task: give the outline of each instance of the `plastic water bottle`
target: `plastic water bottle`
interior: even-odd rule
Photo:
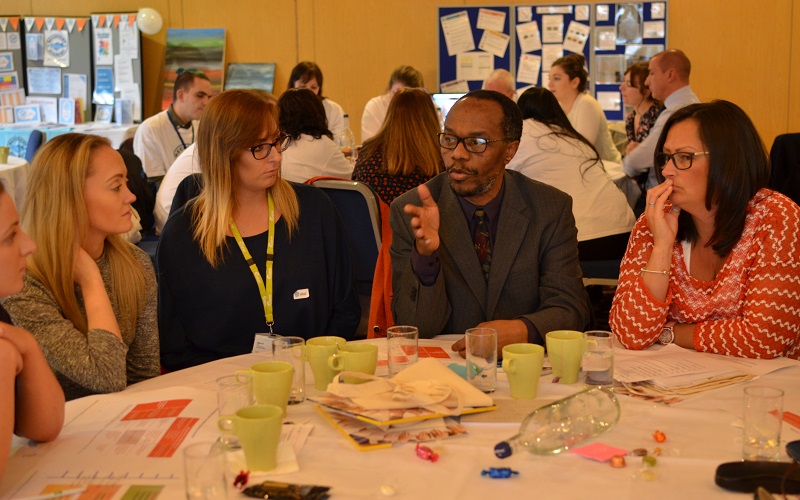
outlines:
[[[343,114],[343,128],[341,136],[338,139],[338,145],[343,154],[353,163],[355,163],[356,157],[356,144],[355,137],[349,125],[349,114]]]
[[[495,453],[498,458],[505,458],[524,449],[535,454],[557,454],[574,447],[583,441],[604,433],[616,424],[620,415],[620,408],[616,397],[609,388],[596,387],[581,391],[567,398],[555,401],[532,412],[523,420],[518,434],[495,445]]]

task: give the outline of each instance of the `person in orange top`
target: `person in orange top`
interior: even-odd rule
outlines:
[[[668,120],[656,146],[655,163],[661,184],[647,192],[647,209],[634,228],[622,266],[610,316],[611,327],[622,344],[629,349],[643,349],[657,342],[676,344],[684,348],[743,357],[770,358],[781,356],[800,359],[800,207],[782,194],[766,189],[770,167],[767,152],[749,117],[737,105],[723,100],[689,105],[675,112]]]

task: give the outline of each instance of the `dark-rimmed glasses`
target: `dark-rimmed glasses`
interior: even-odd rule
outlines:
[[[262,160],[268,157],[273,147],[277,147],[279,152],[284,152],[288,147],[290,143],[290,136],[281,134],[273,143],[263,143],[246,149],[251,152],[251,153],[255,160]]]
[[[674,167],[679,170],[686,170],[692,168],[693,160],[696,156],[709,155],[710,152],[705,151],[703,152],[679,152],[671,154],[667,154],[662,152],[656,155],[656,166],[662,171],[666,166],[668,161],[672,160]]]
[[[440,147],[451,150],[456,149],[459,143],[463,143],[465,150],[472,153],[482,153],[486,151],[489,143],[507,141],[507,139],[499,139],[493,140],[480,137],[468,137],[462,138],[452,134],[446,133],[437,133]]]

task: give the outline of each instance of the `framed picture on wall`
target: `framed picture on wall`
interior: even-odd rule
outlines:
[[[225,79],[224,90],[248,88],[266,90],[264,91],[273,92],[276,63],[228,63]]]
[[[187,70],[203,72],[209,78],[214,95],[222,91],[224,80],[225,28],[203,28],[201,29],[167,29],[166,53],[164,73],[164,84],[161,109],[167,109],[173,100],[173,86],[179,70]]]

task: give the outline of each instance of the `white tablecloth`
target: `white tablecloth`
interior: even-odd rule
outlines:
[[[554,456],[536,456],[523,451],[503,461],[494,457],[493,446],[516,433],[519,423],[472,423],[464,419],[469,434],[428,444],[441,454],[436,464],[417,458],[413,443],[367,452],[358,451],[324,420],[309,402],[287,408],[287,421],[313,423],[314,430],[298,456],[300,471],[263,477],[281,481],[332,486],[332,499],[380,499],[382,486],[392,486],[396,491],[392,499],[513,499],[520,498],[595,499],[688,499],[747,498],[724,490],[714,485],[714,473],[718,464],[741,459],[741,429],[742,384],[711,393],[673,408],[621,397],[621,420],[611,431],[592,440],[625,449],[661,447],[656,481],[644,481],[638,474],[640,459],[628,457],[628,467],[618,469],[568,453]],[[89,450],[97,445],[96,434],[136,404],[184,396],[201,398],[207,407],[216,408],[215,379],[267,357],[259,354],[248,354],[169,374],[132,386],[120,394],[88,397],[68,403],[65,429],[58,441],[33,448],[24,446],[11,460],[0,488],[0,498],[34,495],[41,491],[41,484],[122,484],[113,498],[120,499],[130,484],[164,484],[161,498],[183,498],[182,461],[178,452],[171,458],[147,459],[158,470],[158,478],[135,479],[135,460],[128,467],[133,470],[107,470],[106,459],[113,463],[114,450],[107,450],[105,460]],[[510,401],[507,380],[501,372],[494,399],[533,408],[580,390],[580,384],[566,385],[552,384],[547,376],[540,380],[538,398],[533,402]],[[785,410],[800,414],[800,363],[770,374],[758,382],[780,387],[786,391]],[[186,437],[186,443],[216,438],[216,414],[212,413]],[[480,475],[482,469],[506,466],[519,471],[519,477],[496,481]],[[800,439],[800,431],[784,424],[783,440]],[[658,445],[651,436],[657,428],[666,434],[667,441]],[[449,349],[450,341],[421,341],[421,345],[438,345]],[[58,479],[79,474],[95,478],[76,481]],[[313,393],[313,379],[307,377],[307,389]],[[229,498],[241,498],[233,491]]]
[[[76,124],[73,128],[72,132],[87,134],[96,135],[108,138],[111,142],[112,148],[118,149],[123,142],[128,138],[133,138],[138,125],[120,125],[94,122],[89,122],[82,124]]]
[[[30,164],[23,158],[9,156],[8,163],[4,164],[0,163],[0,179],[3,183],[7,192],[10,193],[18,211],[20,210],[25,199],[25,195],[27,187],[27,180],[30,173]]]

